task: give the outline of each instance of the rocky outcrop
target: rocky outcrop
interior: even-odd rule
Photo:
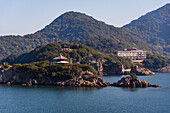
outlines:
[[[170,73],[170,65],[168,65],[168,66],[157,69],[154,71],[165,73]]]
[[[92,59],[94,60],[90,61],[91,64],[98,74],[98,75],[103,76],[104,75],[119,74],[119,75],[124,74],[124,69],[122,64],[119,64],[115,62],[116,63],[110,62],[106,61],[108,60],[102,59],[98,59],[98,60],[94,58]]]
[[[98,74],[98,75],[103,76],[103,65],[101,61],[99,59],[97,62],[93,63],[91,63],[93,67],[96,71]]]
[[[159,85],[153,85],[150,83],[148,83],[144,80],[134,79],[130,77],[122,77],[124,78],[120,78],[122,79],[117,82],[112,83],[111,86],[122,87],[127,87],[138,88],[139,86],[139,88],[154,87],[159,87]]]
[[[151,71],[147,68],[134,68],[136,69],[131,69],[130,73],[135,73],[137,75],[155,75],[155,73]]]
[[[20,84],[25,83],[29,81],[30,75],[27,73],[22,72],[21,74],[21,71],[14,71],[11,66],[10,68],[8,68],[4,70],[0,70],[0,83],[9,83],[9,82],[13,84]]]
[[[3,84],[15,84],[30,85],[56,85],[56,81],[58,80],[54,79],[53,79],[49,77],[41,77],[33,78],[31,74],[32,73],[25,72],[18,70],[13,70],[11,66],[10,68],[4,70],[0,70],[0,83]]]
[[[57,82],[57,85],[61,86],[65,86],[78,87],[105,87],[110,86],[110,83],[104,81],[103,79],[99,78],[92,78],[92,77],[87,79],[83,78],[80,78],[72,79],[60,82]]]
[[[103,75],[111,75],[116,74],[120,75],[124,74],[123,69],[123,68],[122,64],[118,65],[117,63],[113,63],[111,64],[106,64],[109,66],[104,66],[103,69]]]
[[[64,81],[60,81],[53,78],[48,77],[44,77],[32,78],[30,73],[23,72],[18,70],[13,70],[11,66],[10,68],[9,68],[5,70],[0,70],[0,83],[2,84],[6,84],[10,85],[13,84],[30,85],[28,86],[35,85],[55,85],[64,86],[81,87],[106,87],[110,85],[110,83],[104,81],[104,80],[90,72],[83,72],[78,76],[73,79],[71,79]],[[88,73],[88,75],[85,74]]]
[[[13,70],[11,66],[10,68],[4,70],[0,70],[0,82],[1,84],[5,84],[9,85],[14,84],[29,85],[29,86],[34,85],[54,85],[63,86],[80,87],[106,87],[112,85],[110,86],[125,87],[160,87],[157,85],[153,85],[150,83],[148,83],[144,80],[133,79],[130,77],[124,77],[120,80],[111,84],[109,82],[105,82],[104,80],[90,72],[83,72],[75,78],[63,81],[60,81],[56,79],[48,77],[44,77],[32,78],[30,73],[23,72],[18,70]]]

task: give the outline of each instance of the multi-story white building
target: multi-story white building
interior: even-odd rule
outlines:
[[[121,57],[128,58],[132,60],[142,60],[146,58],[146,51],[135,49],[126,49],[122,51],[117,51],[117,55]]]

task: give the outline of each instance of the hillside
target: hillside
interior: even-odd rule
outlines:
[[[137,37],[146,42],[151,44],[156,48],[164,49],[162,50],[170,53],[170,3],[154,11],[150,12],[143,16],[142,16],[136,20],[132,21],[131,23],[124,26],[123,27],[124,30],[129,33],[136,37]]]
[[[59,54],[61,54],[69,59],[70,62],[75,63],[80,62],[78,63],[85,64],[90,64],[88,63],[92,61],[106,63],[107,60],[109,64],[110,63],[120,63],[120,62],[124,64],[124,66],[129,68],[131,65],[130,60],[118,57],[118,56],[111,54],[106,55],[99,52],[96,52],[94,49],[82,44],[71,43],[65,42],[58,42],[56,43],[51,43],[44,46],[40,46],[31,51],[32,52],[21,54],[23,55],[11,55],[2,61],[2,62],[0,63],[7,62],[10,64],[19,63],[23,64],[24,63],[29,63],[33,62],[42,61],[48,60],[48,61],[52,62],[54,57],[59,56]],[[63,50],[63,48],[65,45],[69,47],[71,49],[67,50]]]
[[[28,52],[32,50],[38,46],[47,44],[53,42],[63,41],[68,42],[72,42],[86,45],[93,48],[98,51],[107,53],[116,51],[117,50],[121,50],[125,48],[130,48],[134,47],[147,50],[150,51],[159,51],[162,55],[162,50],[153,48],[150,44],[146,43],[135,37],[123,31],[122,29],[114,27],[115,26],[108,25],[89,16],[88,15],[77,12],[68,12],[63,14],[57,18],[50,24],[48,25],[43,29],[33,34],[29,34],[22,37],[23,36],[1,36],[0,39],[1,40],[0,45],[0,59],[2,59],[12,54],[22,54],[20,53]]]

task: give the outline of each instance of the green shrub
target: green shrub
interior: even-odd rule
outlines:
[[[94,75],[89,78],[98,78],[98,75]]]
[[[138,78],[136,74],[137,73],[130,73],[129,76],[130,74],[131,78],[136,79]]]
[[[1,69],[3,70],[10,67],[10,65],[6,62],[2,65],[0,66],[2,66]]]

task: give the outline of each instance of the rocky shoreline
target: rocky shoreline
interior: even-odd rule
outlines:
[[[49,85],[58,86],[63,87],[61,86],[70,87],[99,87],[97,88],[103,87],[107,87],[109,86],[129,88],[129,87],[132,88],[140,88],[155,87],[159,87],[159,85],[152,84],[147,82],[144,80],[134,79],[131,77],[123,77],[117,82],[112,83],[110,84],[109,82],[105,82],[103,78],[102,80],[99,76],[98,78],[79,79],[80,78],[76,79],[71,79],[64,81],[60,81],[53,84],[39,84],[38,81],[33,79],[26,83],[18,83],[16,84],[21,84],[23,86],[41,85]],[[5,82],[1,83],[3,82],[0,83],[1,84],[14,85],[17,83]]]
[[[41,85],[47,85],[62,86],[79,87],[106,87],[110,86],[123,87],[131,87],[135,88],[138,87],[142,88],[147,87],[160,87],[157,85],[153,85],[150,83],[148,83],[144,80],[139,80],[135,78],[135,79],[132,77],[124,77],[120,80],[117,82],[112,83],[106,82],[101,78],[89,72],[88,71],[89,75],[86,75],[86,71],[85,73],[77,76],[72,79],[67,80],[63,81],[61,81],[48,77],[32,78],[31,78],[29,73],[18,72],[14,70],[10,67],[9,69],[3,70],[0,71],[0,84],[8,84],[6,85],[19,84],[24,86]]]
[[[135,73],[136,75],[147,76],[151,75],[155,75],[156,74],[147,68],[139,68],[137,65],[135,69],[132,68],[130,73]]]
[[[150,83],[148,83],[144,80],[134,79],[131,77],[122,77],[124,78],[120,78],[122,79],[117,82],[112,83],[111,86],[122,87],[126,87],[139,88],[154,87],[159,87],[159,85],[153,85]]]
[[[154,69],[154,71],[164,73],[170,73],[170,65],[168,65],[168,66],[157,69]]]
[[[102,80],[99,76],[99,78],[92,78],[84,79],[82,78],[78,80],[77,78],[77,80],[73,79],[68,80],[61,82],[57,82],[57,85],[61,86],[65,86],[78,87],[105,87],[110,86],[110,83],[109,82],[105,82],[103,78]]]

